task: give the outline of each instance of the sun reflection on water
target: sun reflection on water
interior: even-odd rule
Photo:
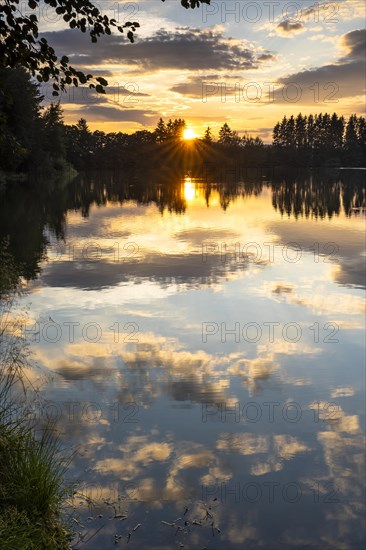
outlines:
[[[193,201],[196,196],[196,192],[195,185],[193,182],[191,177],[187,176],[186,176],[184,180],[184,197],[186,201]]]

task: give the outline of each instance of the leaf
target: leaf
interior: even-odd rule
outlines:
[[[108,86],[108,84],[107,80],[102,77],[98,77],[96,80],[103,86]]]

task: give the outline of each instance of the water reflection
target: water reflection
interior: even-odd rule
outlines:
[[[0,210],[0,236],[10,236],[10,249],[18,263],[20,275],[28,279],[38,276],[41,262],[46,258],[48,244],[58,242],[57,252],[60,257],[65,256],[65,229],[72,212],[80,212],[83,218],[88,219],[88,223],[70,227],[76,238],[100,239],[101,235],[96,207],[109,206],[109,214],[116,217],[117,231],[113,226],[108,228],[108,246],[113,239],[126,239],[132,234],[127,222],[131,214],[142,215],[136,210],[135,205],[148,207],[155,204],[161,215],[165,212],[183,214],[190,208],[202,207],[227,209],[231,205],[234,209],[239,200],[271,193],[273,209],[283,217],[326,219],[350,217],[363,219],[363,209],[365,205],[364,173],[348,172],[312,175],[294,175],[285,179],[281,173],[268,176],[255,174],[243,180],[237,180],[244,175],[237,169],[209,169],[198,171],[199,178],[171,174],[167,175],[144,174],[144,178],[134,172],[126,175],[106,174],[79,177],[66,187],[53,189],[46,185],[35,186],[31,189],[9,189],[4,196]],[[179,277],[178,272],[192,283],[201,276],[200,283],[206,278],[215,280],[212,267],[194,256],[184,264],[192,267],[192,273],[183,274],[184,268],[180,264],[181,250],[178,251],[169,280]],[[206,227],[203,220],[194,231],[181,230],[180,239],[191,239],[199,243],[222,240],[226,245],[228,237],[240,236],[237,227],[224,231],[215,231],[212,226]],[[342,266],[338,278],[340,283],[362,285],[364,280],[355,259],[359,253],[359,242],[356,250],[350,251],[351,242],[341,249],[348,266]],[[92,287],[113,285],[125,279],[124,273],[117,275],[109,263],[101,277],[104,282],[89,282]],[[141,272],[141,266],[124,263],[125,277],[154,276],[154,270],[160,270],[152,257],[152,273]],[[305,243],[303,235],[295,235],[294,241],[310,248],[310,243]],[[242,269],[246,258],[242,254],[240,266],[232,264],[229,270]],[[59,265],[60,279],[68,286],[67,276]],[[217,265],[214,271],[228,272],[227,266]],[[112,247],[102,253],[115,256],[117,250]],[[66,254],[70,257],[70,234],[67,239],[69,247]],[[93,210],[93,220],[89,220],[91,207]],[[134,255],[126,253],[124,260]],[[193,267],[197,259],[198,263],[197,270]]]
[[[80,548],[94,549],[130,546],[138,548],[270,548],[359,548],[364,540],[362,479],[364,468],[364,278],[364,216],[357,208],[365,206],[362,184],[354,174],[285,177],[281,174],[262,174],[252,179],[228,171],[211,176],[207,170],[164,178],[162,174],[103,175],[80,178],[62,189],[21,197],[10,190],[1,213],[1,235],[9,235],[11,249],[19,265],[19,275],[31,279],[23,303],[31,302],[27,329],[38,364],[51,376],[42,386],[42,401],[32,412],[41,423],[51,416],[65,439],[76,451],[67,476],[78,491],[71,502],[80,518]]]

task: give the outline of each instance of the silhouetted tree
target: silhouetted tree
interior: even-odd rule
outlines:
[[[34,153],[40,150],[40,131],[41,127],[40,116],[40,104],[43,99],[39,92],[38,87],[31,79],[28,73],[22,68],[15,69],[0,69],[0,123],[2,127],[0,137],[0,168],[11,171],[30,165],[34,159]]]
[[[64,127],[62,110],[59,103],[51,103],[49,107],[44,112],[41,118],[43,126],[42,139],[43,137],[43,149],[53,161],[57,163],[57,165],[61,167],[64,161],[66,152],[65,135],[65,129]]]
[[[186,123],[184,119],[179,118],[173,121],[170,119],[166,126],[166,139],[174,139],[172,140],[180,139],[183,137],[183,133],[186,126]]]
[[[331,147],[338,149],[342,148],[343,144],[343,140],[345,124],[344,118],[343,116],[339,117],[336,113],[333,113],[330,124],[330,133],[331,137],[330,142]]]
[[[230,146],[240,145],[241,141],[241,139],[236,131],[231,130],[228,124],[224,123],[219,132],[219,138],[218,143],[222,145],[228,145],[226,146],[232,145]]]
[[[357,128],[358,124],[357,117],[356,115],[351,115],[348,120],[345,133],[345,142],[344,144],[346,149],[348,149],[348,150],[357,148],[358,143]]]
[[[314,148],[315,136],[315,124],[314,117],[311,113],[307,118],[306,138],[307,144],[310,148]]]
[[[161,117],[154,132],[156,142],[161,143],[168,140],[175,140],[183,138],[183,132],[186,125],[185,120],[180,118],[175,120],[169,119],[168,123],[165,123]]]
[[[207,127],[206,132],[205,130],[203,141],[206,143],[212,143],[213,141],[212,132],[210,127]]]
[[[307,116],[303,117],[301,113],[300,112],[295,121],[295,142],[296,146],[301,148],[305,146],[307,142],[306,136],[306,132]]]
[[[359,117],[357,121],[357,136],[358,142],[361,147],[365,147],[366,145],[366,121],[364,117]]]
[[[155,130],[156,142],[159,143],[163,142],[166,139],[167,133],[166,125],[163,119],[161,117],[158,122],[157,126]]]
[[[258,136],[254,138],[247,133],[241,138],[241,145],[245,147],[263,147],[263,140],[259,137]]]
[[[281,138],[281,129],[279,121],[274,127],[273,132],[273,145],[277,147],[282,145]]]

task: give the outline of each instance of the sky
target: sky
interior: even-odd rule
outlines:
[[[40,4],[40,37],[45,36],[59,55],[68,55],[72,65],[96,76],[104,76],[109,82],[106,95],[97,94],[87,88],[79,89],[69,87],[61,99],[66,123],[72,124],[82,117],[87,119],[91,130],[131,133],[142,129],[153,130],[160,116],[165,119],[183,117],[199,137],[209,125],[215,137],[225,121],[242,135],[245,131],[270,143],[273,125],[284,116],[335,111],[347,117],[353,113],[360,115],[365,113],[365,25],[366,9],[364,0],[340,0],[336,2],[305,0],[291,2],[284,0],[215,0],[194,10],[185,10],[178,0],[148,0],[126,1],[99,0],[96,4],[104,14],[120,22],[139,21],[135,43],[131,44],[124,33],[101,37],[97,44],[92,44],[88,35],[68,28],[66,23],[48,7]],[[52,100],[51,84],[41,89],[47,100]]]

